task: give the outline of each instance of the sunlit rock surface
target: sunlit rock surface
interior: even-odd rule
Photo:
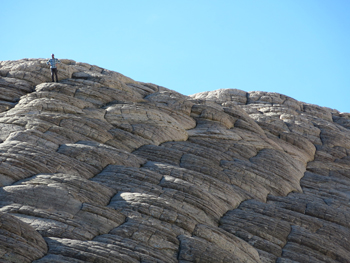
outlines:
[[[284,263],[327,262],[350,262],[350,114],[297,101],[281,94],[262,92],[248,92],[232,89],[219,90],[187,96],[154,84],[138,82],[120,74],[96,66],[63,59],[58,69],[60,83],[52,83],[49,69],[43,59],[26,59],[17,61],[0,61],[0,262],[201,262],[271,262]]]

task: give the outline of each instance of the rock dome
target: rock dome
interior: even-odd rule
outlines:
[[[321,262],[350,262],[350,114],[298,101],[283,94],[225,89],[186,96],[154,84],[135,81],[121,74],[96,66],[64,59],[58,69],[59,83],[51,82],[50,72],[44,59],[24,59],[16,61],[1,61],[0,67],[0,262],[72,262],[183,262],[262,262],[292,263]]]

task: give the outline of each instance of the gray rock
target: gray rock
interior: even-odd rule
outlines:
[[[34,259],[42,257],[47,253],[47,245],[44,240],[42,236],[37,232],[32,227],[8,213],[0,212],[0,257],[2,262],[32,262]]]
[[[52,83],[50,73],[45,59],[25,59],[17,61],[0,61],[0,262],[7,262],[243,262],[276,262],[280,263],[313,262],[349,262],[350,249],[350,114],[297,101],[282,94],[257,91],[249,92],[233,89],[223,89],[186,96],[154,84],[135,81],[119,73],[88,64],[62,58],[58,69],[59,83]]]

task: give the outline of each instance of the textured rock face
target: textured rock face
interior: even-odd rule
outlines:
[[[137,82],[118,73],[95,66],[64,59],[59,69],[59,83],[50,83],[50,73],[43,59],[26,59],[0,62],[0,262],[249,262],[303,263],[308,262],[350,262],[350,114],[297,101],[281,94],[235,90],[220,90],[196,94],[189,97],[153,84]]]

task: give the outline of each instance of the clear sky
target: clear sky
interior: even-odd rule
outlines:
[[[342,112],[350,112],[350,0],[112,0],[108,1],[76,0],[60,0],[56,1],[42,0],[0,0],[0,60],[15,60],[25,58],[49,58],[52,52],[58,58],[65,58],[88,63],[119,72],[138,81],[149,82],[175,90],[185,95],[225,88],[234,88],[246,91],[265,91],[281,93],[302,101],[336,109]]]

